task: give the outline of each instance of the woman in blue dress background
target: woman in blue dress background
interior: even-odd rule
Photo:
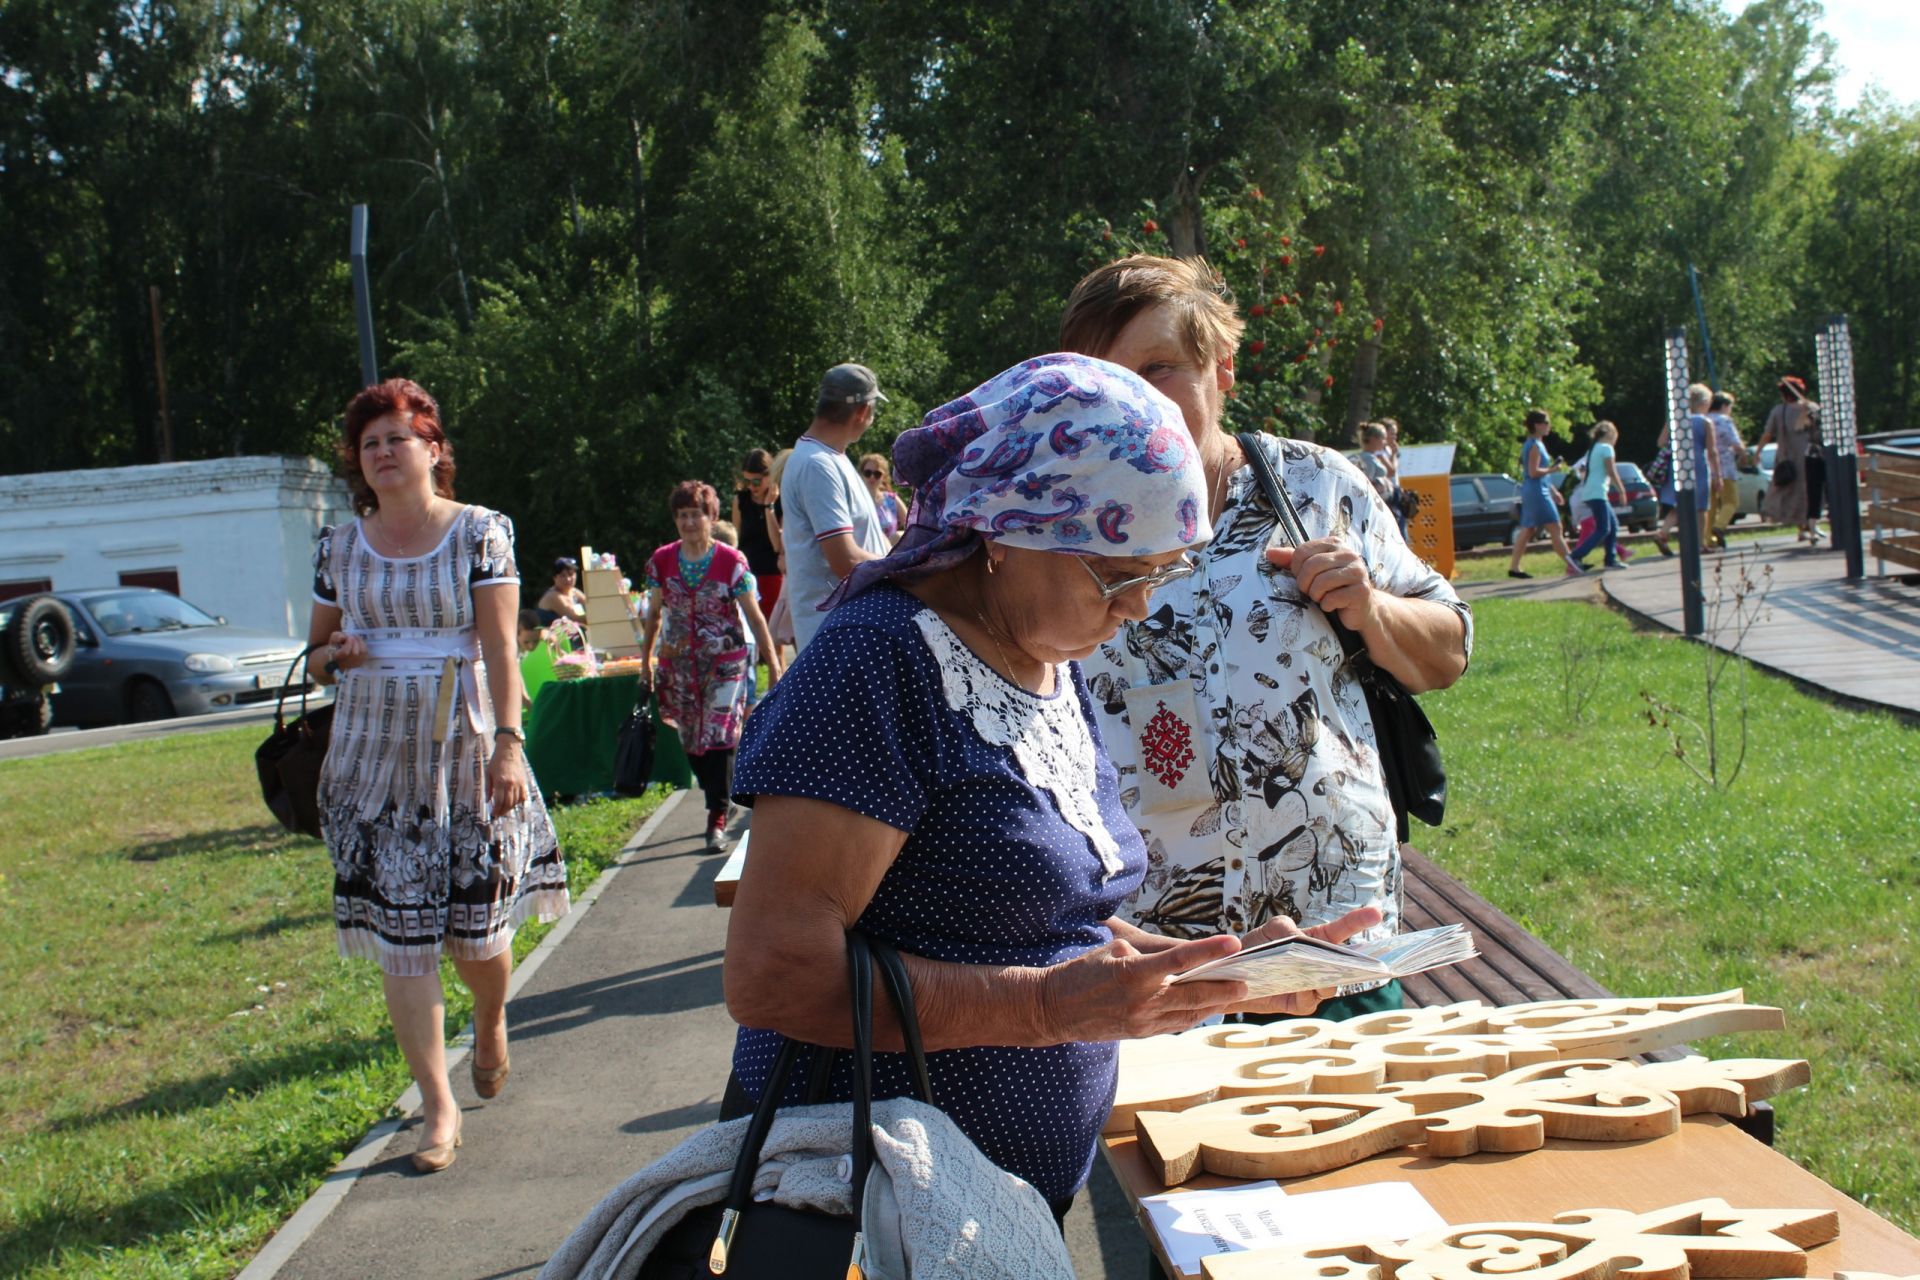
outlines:
[[[1522,477],[1520,485],[1521,510],[1508,573],[1511,578],[1525,579],[1533,576],[1521,569],[1523,556],[1535,532],[1543,529],[1565,565],[1567,576],[1579,576],[1582,572],[1571,554],[1562,528],[1555,479],[1564,468],[1564,463],[1549,456],[1544,440],[1551,430],[1551,419],[1544,410],[1534,409],[1526,415],[1520,466]]]
[[[899,947],[914,984],[936,1102],[995,1163],[1035,1185],[1062,1216],[1085,1178],[1115,1089],[1117,1039],[1183,1030],[1227,1011],[1308,1013],[1326,992],[1248,1001],[1242,982],[1170,983],[1179,972],[1297,928],[1279,919],[1250,934],[1178,942],[1112,919],[1143,878],[1147,850],[1120,805],[1121,780],[1105,757],[1075,658],[1090,652],[1124,620],[1144,618],[1153,588],[1190,571],[1186,550],[1210,540],[1204,474],[1177,408],[1132,372],[1084,356],[1056,355],[1025,362],[932,414],[895,444],[898,472],[917,489],[908,532],[892,555],[857,567],[812,643],[746,725],[735,789],[755,807],[753,849],[737,891],[724,967],[728,1009],[741,1024],[733,1066],[741,1095],[757,1100],[784,1037],[841,1048],[850,1045],[844,933],[856,926]],[[876,1006],[875,1097],[910,1093],[897,1021]],[[1368,907],[1312,932],[1338,941],[1379,920]],[[826,1098],[851,1096],[850,1061],[838,1054]],[[785,1101],[802,1101],[808,1081],[794,1079]]]

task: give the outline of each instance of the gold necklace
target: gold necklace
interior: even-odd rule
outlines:
[[[1223,463],[1219,472],[1212,483],[1210,495],[1210,519],[1216,522],[1224,506],[1223,493],[1227,479],[1235,468],[1228,461]]]
[[[408,537],[400,543],[392,558],[403,559],[409,556],[414,542],[434,523],[434,512],[430,505],[422,521]],[[383,513],[382,524],[383,533],[387,531],[386,526],[387,522]]]
[[[993,643],[1011,682],[1024,688],[1020,681],[995,628],[988,621],[984,612],[983,604],[976,589],[973,610],[977,619]]]

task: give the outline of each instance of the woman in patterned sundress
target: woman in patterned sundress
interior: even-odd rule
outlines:
[[[514,628],[519,592],[511,522],[501,514],[452,500],[453,457],[434,400],[416,384],[398,378],[361,391],[346,409],[341,455],[359,519],[320,532],[308,670],[320,683],[340,682],[329,749],[319,788],[321,823],[335,871],[334,910],[341,955],[376,959],[383,972],[389,1017],[423,1099],[421,1138],[412,1162],[424,1173],[446,1168],[459,1144],[460,1112],[447,1079],[440,960],[444,953],[474,994],[475,1043],[469,1070],[480,1097],[497,1095],[509,1074],[505,1007],[514,931],[526,919],[552,920],[569,909],[566,879],[554,829],[524,760]]]
[[[770,682],[778,682],[783,666],[755,596],[755,582],[743,553],[712,536],[719,509],[717,491],[700,481],[684,481],[670,493],[669,507],[682,538],[657,550],[647,565],[648,609],[642,648],[643,680],[655,684],[655,641],[658,636],[657,689],[663,720],[677,729],[685,752],[702,790],[707,809],[706,841],[710,850],[723,849],[735,753],[744,719],[750,682],[755,678],[745,634],[749,626],[767,662]]]

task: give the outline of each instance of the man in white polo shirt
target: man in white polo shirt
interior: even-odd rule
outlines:
[[[860,561],[886,556],[889,548],[869,491],[844,452],[870,428],[877,403],[886,401],[870,368],[850,363],[833,366],[822,379],[813,422],[797,442],[782,475],[783,537],[786,545],[787,577],[784,590],[789,593],[797,651],[804,648],[825,617],[818,606]]]

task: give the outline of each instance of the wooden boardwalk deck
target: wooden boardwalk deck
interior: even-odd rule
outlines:
[[[1723,565],[1726,581],[1732,582],[1737,564],[1770,565],[1774,573],[1763,616],[1736,650],[1759,666],[1814,684],[1849,699],[1920,716],[1920,587],[1894,576],[1873,577],[1873,559],[1867,561],[1868,578],[1855,582],[1845,581],[1843,556],[1835,551],[1798,547],[1784,537],[1735,544],[1735,551],[1705,558],[1702,577],[1711,611],[1716,563]],[[1666,628],[1684,629],[1677,560],[1641,555],[1631,568],[1605,573],[1599,583],[1614,602]]]

